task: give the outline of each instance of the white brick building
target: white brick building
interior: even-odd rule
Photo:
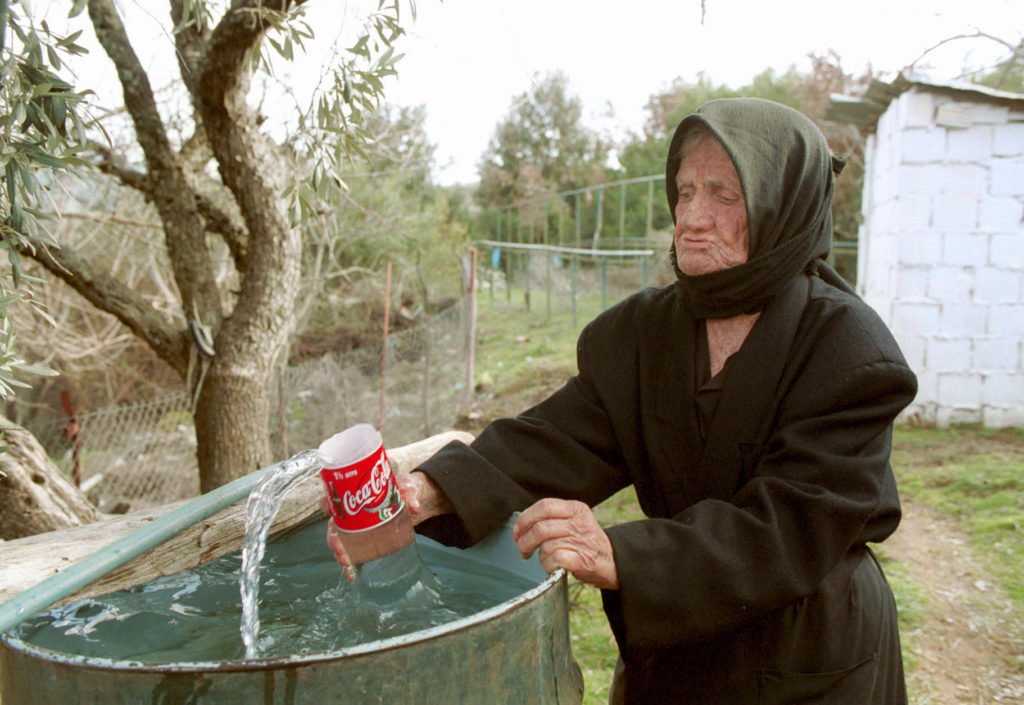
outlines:
[[[865,149],[866,167],[858,258],[857,289],[890,326],[919,379],[920,391],[906,414],[937,424],[980,422],[987,426],[1024,426],[1024,96],[964,84],[939,84],[901,77],[892,84],[878,84],[860,101],[833,100],[833,116],[863,123],[875,121]]]

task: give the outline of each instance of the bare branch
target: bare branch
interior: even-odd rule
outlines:
[[[197,10],[195,15],[187,16],[187,4],[181,0],[170,0],[171,18],[175,28],[175,39],[176,53],[180,72],[185,84],[194,100],[197,92],[199,74],[210,33],[209,28],[205,26],[201,11]]]
[[[187,370],[190,340],[184,331],[174,329],[152,310],[149,302],[119,280],[104,272],[97,271],[73,248],[67,246],[57,249],[40,248],[35,250],[22,249],[21,254],[35,260],[52,274],[65,282],[96,307],[115,316],[138,337],[146,342],[155,353],[183,376]]]
[[[137,191],[145,197],[147,201],[153,201],[150,191],[150,182],[147,174],[128,167],[119,156],[102,143],[92,140],[90,147],[96,155],[100,157],[100,161],[96,165],[100,171],[114,177],[121,183]]]
[[[248,233],[243,224],[238,223],[236,219],[230,216],[227,211],[218,207],[212,198],[199,189],[195,189],[196,204],[200,213],[204,218],[207,230],[221,236],[227,245],[237,268],[241,270],[246,259],[248,248]]]
[[[193,196],[177,163],[177,156],[170,144],[156,105],[148,77],[132,47],[112,0],[89,0],[89,14],[99,42],[116,66],[126,105],[133,121],[137,138],[146,158],[149,177],[153,186],[150,195],[164,225],[167,245],[179,290],[183,298],[183,309],[187,311],[198,310],[204,322],[216,329],[223,318],[205,237],[205,229]]]
[[[927,55],[947,44],[957,41],[973,39],[982,39],[994,42],[1003,46],[1010,52],[1012,56],[1019,59],[1024,57],[1024,45],[1015,45],[997,36],[979,30],[972,33],[968,33],[960,34],[945,38],[928,48],[917,57],[909,66],[913,66],[924,59]]]
[[[206,229],[223,237],[236,263],[236,267],[240,267],[245,258],[248,245],[248,234],[244,226],[237,217],[232,217],[226,208],[217,205],[217,199],[204,191],[215,189],[211,183],[202,188],[197,182],[210,180],[201,176],[201,162],[197,161],[194,165],[199,171],[193,175],[190,189],[194,194],[196,208],[204,220]],[[139,192],[149,203],[155,203],[152,183],[147,174],[128,167],[119,156],[101,143],[93,142],[90,147],[101,158],[96,167],[101,171],[114,177],[122,184]],[[188,144],[193,145],[200,140],[189,140]]]

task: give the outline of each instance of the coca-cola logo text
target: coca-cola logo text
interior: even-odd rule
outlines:
[[[346,490],[342,498],[343,508],[347,515],[352,516],[364,509],[371,510],[375,509],[386,501],[392,475],[391,468],[387,462],[386,457],[382,455],[371,470],[369,480],[354,491]]]

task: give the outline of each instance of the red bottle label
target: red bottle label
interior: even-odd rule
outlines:
[[[367,457],[348,466],[339,468],[323,468],[321,474],[331,503],[334,520],[338,527],[345,531],[361,531],[375,528],[397,515],[404,505],[384,449],[382,445]]]

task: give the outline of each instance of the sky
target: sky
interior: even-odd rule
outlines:
[[[416,20],[408,17],[409,0],[401,0],[407,36],[400,40],[399,76],[384,83],[388,103],[426,107],[428,138],[437,145],[435,179],[443,185],[476,182],[476,166],[499,122],[509,114],[512,100],[550,72],[561,71],[568,77],[570,91],[583,101],[585,124],[614,138],[641,131],[648,97],[667,88],[677,77],[693,83],[702,71],[712,82],[738,88],[768,67],[784,73],[790,66],[807,69],[807,54],[836,50],[846,71],[860,75],[868,65],[890,78],[945,38],[980,30],[1016,44],[1024,33],[1023,0],[861,0],[831,4],[817,0],[706,0],[703,20],[700,0],[415,0]],[[310,0],[308,18],[321,41],[339,39],[345,45],[367,7],[376,7],[376,0]],[[981,66],[1006,53],[995,41],[967,40],[949,43],[922,59],[936,79],[953,79],[965,65]],[[125,12],[166,16],[165,3],[152,0],[120,0]],[[316,75],[306,67],[282,76],[299,84]],[[136,48],[141,53],[162,43],[143,41]],[[106,75],[113,81],[113,69],[100,69],[90,77]],[[134,28],[133,37],[141,37],[145,30]]]
[[[419,0],[395,86],[388,88],[391,103],[427,106],[427,133],[437,145],[438,179],[441,183],[476,181],[476,166],[498,122],[508,115],[512,100],[549,72],[560,69],[568,76],[570,89],[582,99],[588,124],[616,135],[640,131],[648,98],[669,86],[676,77],[695,82],[701,71],[715,82],[739,88],[769,66],[783,73],[791,66],[807,69],[807,53],[836,50],[847,72],[859,73],[869,65],[892,76],[944,38],[980,30],[1016,42],[1024,29],[1024,4],[1019,0],[863,0],[835,3],[818,0],[706,0],[702,24],[700,0],[522,0],[499,2],[495,0]],[[937,78],[954,78],[965,62],[982,62],[1003,52],[995,43],[959,41],[926,58],[935,65]],[[615,119],[606,118],[609,104]]]

